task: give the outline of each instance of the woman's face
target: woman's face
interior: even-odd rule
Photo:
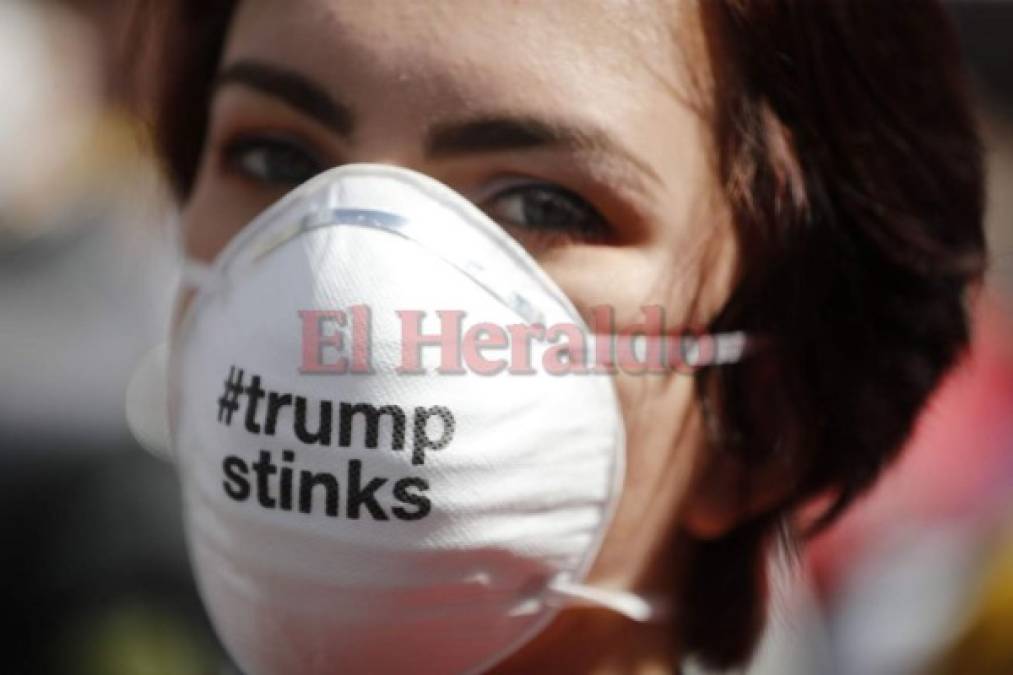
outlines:
[[[384,0],[380,2],[243,0],[233,21],[213,98],[206,146],[195,189],[183,215],[189,254],[210,260],[246,223],[291,188],[328,167],[355,162],[390,163],[426,173],[467,196],[527,247],[583,313],[600,304],[613,307],[618,328],[642,322],[641,306],[663,305],[668,328],[703,324],[725,300],[734,256],[730,234],[712,183],[706,122],[691,107],[692,36],[697,33],[691,11],[674,2],[515,0]],[[592,577],[623,585],[643,583],[667,533],[674,531],[699,447],[690,376],[654,375],[616,377],[630,439],[627,484],[618,515]]]

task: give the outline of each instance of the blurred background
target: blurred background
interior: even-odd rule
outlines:
[[[126,386],[135,363],[166,334],[178,263],[168,200],[146,148],[144,127],[128,113],[127,60],[141,56],[123,48],[132,31],[125,3],[112,0],[0,0],[0,186],[0,590],[7,615],[1,672],[82,675],[235,673],[216,641],[199,602],[187,563],[174,470],[139,449],[127,429],[123,405]],[[992,272],[977,307],[974,349],[927,408],[905,457],[843,521],[817,539],[800,562],[777,561],[773,568],[775,595],[770,628],[750,674],[833,673],[864,675],[927,673],[1013,674],[1013,49],[1013,2],[950,1],[971,70],[990,172],[988,224]]]

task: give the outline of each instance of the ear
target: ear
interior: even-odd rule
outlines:
[[[692,484],[681,514],[681,522],[687,532],[698,539],[715,539],[721,537],[739,524],[769,511],[787,499],[792,492],[795,478],[792,471],[783,462],[773,461],[763,466],[746,466],[742,461],[723,452],[710,452],[705,459]]]

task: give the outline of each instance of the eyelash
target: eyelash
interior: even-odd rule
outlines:
[[[478,205],[501,224],[541,238],[541,244],[575,241],[586,243],[607,243],[612,237],[612,229],[597,210],[578,194],[553,183],[535,180],[509,179],[498,191],[485,190],[489,195],[484,197]],[[237,137],[224,145],[221,152],[224,169],[229,173],[258,186],[289,190],[328,168],[329,163],[324,161],[304,143],[290,137],[260,133]],[[540,216],[544,222],[520,222]],[[527,197],[528,201],[520,201],[516,197]]]
[[[326,168],[326,163],[322,160],[302,142],[292,138],[265,134],[239,136],[226,143],[222,151],[223,164],[227,172],[259,185],[291,189],[311,178]],[[282,168],[282,175],[270,175],[272,171],[270,153],[274,152],[273,160],[282,157],[290,160],[290,166]],[[253,167],[249,162],[259,160],[265,165],[258,168]],[[286,168],[290,174],[295,171],[297,175],[284,175]],[[291,166],[292,162],[297,165],[295,169]]]

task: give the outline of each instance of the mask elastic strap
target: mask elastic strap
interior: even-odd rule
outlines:
[[[609,353],[615,349],[614,342],[618,340],[630,340],[623,348],[623,353],[629,354],[640,364],[655,364],[670,369],[693,369],[738,363],[757,351],[758,341],[744,331],[731,331],[721,333],[676,335],[663,337],[639,335],[634,337],[596,333],[591,334],[595,345],[593,351],[596,356],[599,350],[598,342],[602,341],[609,346]]]
[[[681,347],[683,362],[692,367],[701,367],[713,365],[721,365],[737,363],[747,356],[755,346],[754,341],[750,340],[748,334],[742,331],[716,333],[684,338]]]
[[[562,577],[558,577],[549,582],[547,590],[551,596],[567,606],[596,606],[608,609],[639,623],[659,622],[669,615],[669,603],[661,598],[646,598],[627,591],[600,588],[571,582]]]

